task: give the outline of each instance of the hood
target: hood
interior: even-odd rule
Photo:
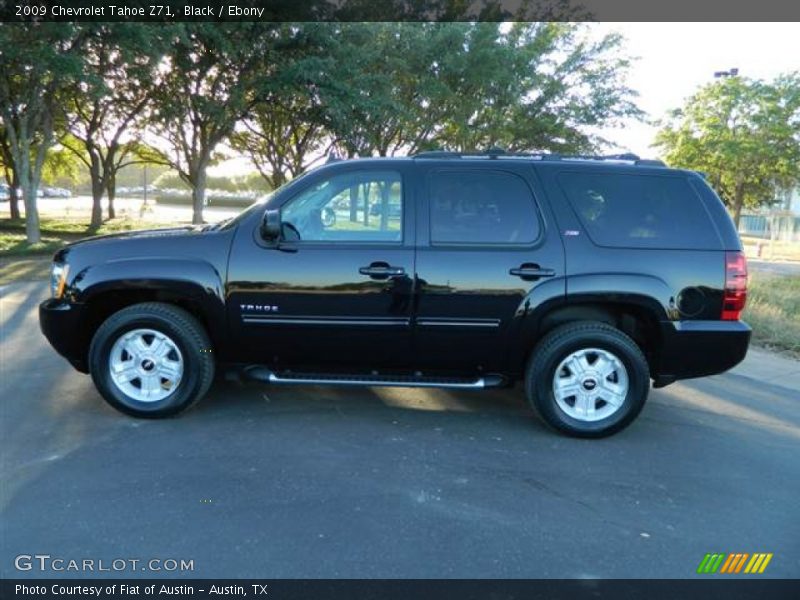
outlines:
[[[147,240],[155,242],[160,239],[167,241],[171,238],[190,237],[201,235],[206,228],[202,225],[186,226],[146,230],[138,230],[119,232],[89,237],[72,242],[57,251],[54,257],[55,262],[64,260],[71,251],[98,248],[107,244],[124,243],[134,243],[138,240]]]
[[[103,240],[121,240],[158,237],[167,237],[192,233],[201,231],[204,226],[200,225],[194,226],[189,225],[185,226],[144,230],[136,230],[112,233],[89,237],[77,241],[72,244],[78,244]]]

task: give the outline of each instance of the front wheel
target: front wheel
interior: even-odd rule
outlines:
[[[188,312],[168,304],[152,302],[133,305],[113,314],[98,329],[93,338],[89,352],[89,367],[95,385],[106,401],[118,410],[137,417],[151,418],[164,417],[180,412],[205,395],[213,379],[214,365],[210,341],[202,325]]]
[[[624,428],[634,420],[644,406],[649,390],[649,368],[643,353],[633,340],[621,331],[604,323],[587,321],[560,326],[547,334],[535,348],[528,364],[525,380],[526,395],[530,404],[547,424],[560,431],[576,437],[601,437],[610,435]]]

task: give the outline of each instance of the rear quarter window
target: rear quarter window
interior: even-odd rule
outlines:
[[[703,202],[686,177],[642,174],[576,172],[563,172],[558,175],[558,182],[567,199],[592,241],[599,246],[614,247],[660,249],[721,249],[721,242]]]

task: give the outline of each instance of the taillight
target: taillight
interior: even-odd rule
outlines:
[[[745,307],[747,292],[747,268],[746,259],[743,252],[726,252],[725,257],[725,285],[721,318],[723,320],[739,320],[741,314]]]

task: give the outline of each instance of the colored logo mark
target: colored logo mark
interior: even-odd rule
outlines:
[[[773,556],[773,553],[755,553],[751,554],[745,553],[710,553],[705,555],[697,569],[697,573],[702,574],[736,574],[740,573],[749,574],[763,573]]]

